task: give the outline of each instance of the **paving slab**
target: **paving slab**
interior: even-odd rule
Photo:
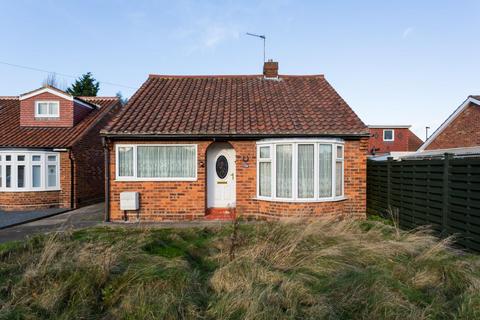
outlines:
[[[63,213],[70,209],[50,208],[52,209],[44,209],[28,211],[6,211],[0,210],[0,229],[2,229],[10,227],[28,222],[40,219],[58,214]]]

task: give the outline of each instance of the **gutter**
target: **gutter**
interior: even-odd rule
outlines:
[[[106,137],[102,137],[102,142],[104,150],[104,154],[105,186],[105,206],[104,221],[106,222],[110,222],[110,156],[108,138]]]
[[[304,137],[336,137],[348,139],[359,139],[363,137],[370,137],[370,133],[348,134],[329,134],[327,133],[319,134],[246,134],[172,134],[118,134],[100,133],[104,137],[127,140],[130,139],[183,139],[187,140],[210,139],[216,139],[220,138],[227,139],[253,139],[251,140],[269,138],[290,138],[295,137],[299,138]]]

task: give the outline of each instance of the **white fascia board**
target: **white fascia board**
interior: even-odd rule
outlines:
[[[74,103],[76,103],[84,107],[86,107],[90,109],[95,109],[92,106],[82,101],[75,98],[74,101]]]
[[[24,100],[35,96],[44,93],[49,93],[57,96],[67,100],[73,101],[73,96],[66,94],[64,94],[50,88],[46,87],[47,88],[42,88],[32,92],[25,95],[21,95],[19,96],[19,100]]]
[[[434,140],[457,118],[468,106],[471,103],[473,103],[479,106],[480,106],[480,100],[478,100],[472,97],[468,97],[437,129],[420,147],[417,151],[424,151],[426,147],[428,147],[431,143]]]

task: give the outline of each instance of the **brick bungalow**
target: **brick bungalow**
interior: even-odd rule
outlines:
[[[120,106],[119,100],[114,97],[73,97],[65,92],[50,86],[46,86],[19,96],[0,97],[0,210],[24,210],[55,207],[72,208],[104,199],[104,162],[102,141],[98,131],[103,128]]]
[[[472,96],[467,97],[467,98],[441,125],[417,151],[424,152],[431,150],[445,150],[446,153],[449,149],[479,147],[480,145],[480,96]]]
[[[326,80],[323,75],[292,76],[278,74],[278,63],[269,61],[264,66],[264,75],[207,76],[175,76],[151,75],[104,131],[108,162],[106,220],[142,220],[146,221],[187,220],[203,218],[227,218],[235,214],[254,217],[275,219],[289,217],[342,217],[346,215],[364,218],[366,210],[366,158],[369,132],[366,126]],[[138,210],[131,210],[121,199],[136,199],[137,194],[139,199]]]
[[[414,152],[422,145],[423,141],[409,129],[412,127],[409,125],[368,125],[371,136],[369,140],[369,144],[368,151],[370,155],[387,155],[393,152]]]

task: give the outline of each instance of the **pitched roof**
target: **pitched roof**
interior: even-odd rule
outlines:
[[[58,148],[64,148],[72,146],[78,138],[107,113],[111,110],[111,108],[119,103],[118,98],[114,97],[78,97],[79,99],[95,105],[99,108],[92,110],[88,116],[79,123],[71,128],[59,127],[20,127],[20,102],[19,97],[0,97],[0,147]]]
[[[146,136],[251,136],[261,135],[265,136],[288,135],[368,135],[368,129],[365,125],[322,75],[302,76],[280,76],[279,80],[269,80],[260,75],[216,76],[171,76],[151,75],[126,105],[102,133],[109,136],[129,136],[133,135]]]
[[[447,119],[443,122],[423,144],[419,147],[418,151],[424,151],[453,121],[472,103],[480,106],[480,95],[470,95]]]
[[[409,130],[410,132],[409,136],[408,137],[408,151],[417,151],[417,150],[423,143],[423,142],[413,131]]]

